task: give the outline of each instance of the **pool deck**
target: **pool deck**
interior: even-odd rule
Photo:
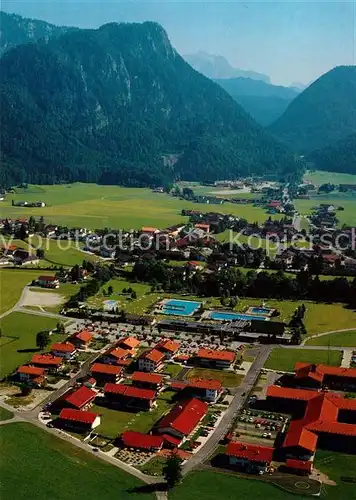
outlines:
[[[181,299],[168,298],[160,301],[157,305],[153,312],[155,314],[159,314],[169,316],[175,316],[173,317],[179,316],[188,317],[192,316],[197,313],[197,312],[203,304],[203,302],[197,301],[192,301]],[[171,308],[173,309],[171,310],[176,312],[169,312],[168,310],[164,310],[165,305],[173,301],[182,303],[199,304],[199,306],[196,306],[191,312],[187,312],[185,309],[183,310]]]

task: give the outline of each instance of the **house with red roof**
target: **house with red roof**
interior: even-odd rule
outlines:
[[[218,380],[198,378],[191,378],[185,390],[192,396],[207,402],[216,402],[223,390],[222,383]]]
[[[104,387],[104,392],[106,400],[109,406],[112,406],[116,408],[129,408],[137,411],[144,410],[148,410],[154,405],[156,397],[156,393],[154,390],[138,388],[132,385],[118,384],[107,383]]]
[[[61,411],[57,420],[56,423],[59,427],[71,430],[80,433],[87,433],[91,431],[100,425],[101,421],[100,415],[96,413],[87,411],[82,411],[74,409],[68,409],[66,408]]]
[[[225,454],[227,457],[230,466],[237,467],[247,473],[255,473],[260,474],[266,472],[272,461],[273,457],[274,449],[270,447],[254,444],[242,442],[237,442],[231,441],[228,445]]]
[[[216,350],[201,348],[198,352],[195,357],[198,363],[204,367],[208,367],[220,369],[225,369],[230,368],[234,361],[235,361],[236,353],[232,351],[226,350]]]
[[[194,227],[202,230],[207,233],[211,232],[210,231],[210,224],[198,223],[197,222],[194,226]]]
[[[83,349],[87,349],[93,338],[93,334],[86,330],[82,330],[82,331],[74,333],[70,338],[70,342],[74,344],[77,348]]]
[[[101,363],[97,362],[92,365],[90,369],[90,372],[93,378],[95,379],[99,386],[103,386],[106,383],[119,383],[123,378],[123,368],[120,366],[105,363]]]
[[[171,359],[174,355],[178,353],[180,345],[180,343],[174,341],[169,339],[164,339],[157,344],[156,343],[155,349],[165,354],[165,355],[167,359]]]
[[[151,349],[153,350],[146,351],[139,357],[138,363],[139,371],[150,372],[159,371],[163,366],[165,355],[164,353],[156,349]]]
[[[172,410],[161,419],[157,426],[157,433],[161,435],[166,440],[167,436],[173,438],[173,445],[178,446],[184,438],[188,437],[208,412],[208,404],[195,398],[192,398],[176,405]],[[167,442],[171,442],[168,438]]]
[[[64,396],[61,401],[62,401],[64,406],[72,408],[79,410],[83,410],[88,408],[93,402],[97,395],[95,391],[83,385],[79,388],[75,388],[71,390],[64,394]]]
[[[51,348],[50,349],[52,355],[56,357],[61,357],[65,360],[68,361],[74,358],[76,354],[77,350],[77,348],[72,343],[68,342],[64,342],[62,343],[58,343],[52,344]]]
[[[45,372],[44,368],[37,367],[28,365],[23,365],[18,368],[17,371],[20,381],[26,382],[38,386],[42,384],[45,379]]]
[[[338,390],[349,390],[351,391],[356,389],[356,368],[350,368],[338,367],[326,365],[301,362],[297,362],[295,366],[295,371],[294,382],[299,387],[318,388],[326,387]]]
[[[38,285],[44,288],[52,288],[50,289],[58,288],[59,286],[59,279],[54,276],[39,276],[37,279],[37,281]]]
[[[347,452],[356,450],[356,400],[344,398],[333,392],[321,392],[299,389],[292,389],[275,386],[270,386],[267,390],[267,402],[271,407],[276,400],[280,399],[289,406],[289,412],[295,416],[290,425],[284,440],[283,447],[286,457],[307,461],[312,457],[318,447]],[[304,409],[301,413],[301,404],[304,404]]]
[[[311,461],[305,461],[289,458],[286,461],[286,466],[285,466],[288,470],[294,474],[303,475],[307,475],[311,474],[313,466],[313,462]]]
[[[137,349],[140,345],[140,341],[136,338],[131,336],[132,337],[126,337],[120,340],[118,343],[117,347],[124,349],[128,351],[128,356],[132,356],[136,353]]]
[[[160,451],[163,445],[164,440],[161,436],[145,434],[138,432],[128,430],[123,432],[120,439],[122,447],[132,448],[141,450],[145,450],[155,452]]]
[[[48,371],[55,372],[63,365],[63,359],[62,357],[52,356],[54,355],[48,353],[48,354],[34,354],[30,362],[32,365],[43,368]]]
[[[130,353],[130,351],[126,349],[120,347],[116,347],[108,350],[101,358],[101,362],[103,363],[114,364],[118,364],[118,362],[122,361],[127,359]]]
[[[140,388],[151,389],[157,391],[162,387],[163,381],[163,376],[155,373],[149,373],[145,372],[135,371],[132,375],[131,379],[134,386]]]

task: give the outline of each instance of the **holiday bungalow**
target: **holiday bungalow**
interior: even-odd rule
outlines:
[[[110,406],[128,408],[138,411],[145,410],[149,410],[154,404],[156,396],[156,392],[152,390],[138,388],[131,385],[119,384],[105,383],[104,390],[106,400]]]
[[[77,348],[84,349],[86,350],[91,342],[93,338],[93,334],[86,330],[82,330],[82,331],[74,333],[70,338],[70,342],[74,344]]]
[[[66,408],[61,411],[58,419],[56,423],[60,427],[64,428],[80,433],[87,433],[91,431],[100,425],[101,421],[99,414],[87,411],[82,411],[74,409],[68,409]]]
[[[97,382],[99,386],[103,386],[106,383],[119,383],[123,377],[122,372],[123,370],[121,366],[111,364],[103,363],[95,363],[90,367],[90,372],[92,376]]]
[[[156,371],[160,370],[163,366],[163,362],[165,358],[165,354],[160,351],[156,349],[152,349],[152,350],[144,352],[140,357],[138,363],[139,371],[150,372]]]
[[[162,386],[163,380],[163,376],[158,374],[145,372],[135,371],[131,378],[132,384],[136,387],[147,389],[151,389],[157,392]]]
[[[37,281],[38,285],[44,288],[52,288],[50,289],[58,288],[59,286],[59,280],[54,276],[39,276],[37,279]]]
[[[72,408],[79,410],[83,410],[88,408],[93,402],[97,395],[97,393],[91,389],[83,385],[79,388],[74,388],[67,392],[61,400],[64,406]]]
[[[37,386],[41,385],[45,378],[45,372],[44,368],[37,367],[28,365],[23,365],[18,368],[17,371],[20,381],[30,383]]]
[[[124,349],[128,351],[128,356],[132,356],[136,353],[137,349],[140,345],[140,342],[137,338],[133,337],[125,337],[118,342],[117,347]]]
[[[75,357],[77,349],[76,348],[72,343],[68,342],[65,342],[61,343],[56,343],[51,346],[51,354],[56,357],[61,357],[65,360],[67,361],[71,360]]]
[[[235,359],[236,353],[232,351],[224,350],[216,350],[201,348],[198,352],[195,357],[198,363],[203,366],[208,367],[220,369],[226,369],[230,368],[233,363]]]
[[[116,348],[111,349],[104,354],[101,359],[102,364],[103,363],[112,364],[118,364],[118,362],[127,359],[129,355],[130,351],[127,350],[120,347],[116,347]]]
[[[33,355],[32,360],[31,358],[30,364],[44,369],[52,372],[56,372],[62,365],[63,363],[63,359],[62,357],[54,356],[53,355],[48,353],[49,354],[37,354]]]
[[[124,447],[155,452],[160,451],[163,445],[164,440],[161,436],[145,434],[138,432],[128,430],[122,433],[120,440],[122,446]]]
[[[223,390],[222,383],[218,380],[198,378],[191,378],[185,390],[193,397],[203,400],[207,402],[216,402]]]
[[[255,473],[262,474],[266,472],[272,461],[274,449],[270,447],[254,444],[242,442],[232,442],[227,445],[226,454],[230,466],[237,467],[247,473]]]
[[[177,342],[168,339],[164,339],[155,346],[155,349],[163,353],[167,359],[171,359],[179,350],[180,344]]]
[[[197,399],[193,398],[176,405],[172,410],[161,419],[157,426],[157,433],[161,435],[166,441],[170,442],[170,438],[173,438],[174,443],[176,446],[181,443],[182,440],[190,435],[207,413],[208,409],[208,404]]]

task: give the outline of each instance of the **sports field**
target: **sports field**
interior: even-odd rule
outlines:
[[[294,371],[295,362],[306,362],[318,364],[327,364],[333,366],[340,366],[342,357],[342,351],[315,350],[300,349],[274,348],[264,366],[269,369],[291,372]]]
[[[86,184],[76,183],[68,185],[40,186],[29,186],[28,190],[22,190],[17,194],[9,194],[2,204],[2,217],[12,217],[27,216],[44,217],[45,221],[72,227],[85,227],[91,229],[108,227],[126,229],[139,228],[146,225],[164,228],[179,222],[188,220],[180,215],[182,208],[234,214],[252,221],[263,221],[267,218],[265,211],[261,208],[250,205],[235,205],[230,203],[219,205],[198,204],[172,197],[166,194],[154,193],[149,189],[137,188],[127,188],[115,186],[100,186],[93,184]],[[42,208],[24,208],[11,206],[12,199],[16,202],[23,200],[30,201],[44,201],[47,206]]]
[[[306,345],[324,346],[328,346],[328,345],[332,346],[351,347],[356,347],[356,330],[348,331],[336,333],[328,335],[324,335],[317,337],[311,339],[306,342]]]
[[[19,312],[12,313],[0,320],[0,327],[2,331],[1,348],[0,379],[10,374],[20,365],[28,362],[36,350],[36,334],[40,331],[55,328],[57,323],[56,319],[32,315]],[[63,335],[55,334],[51,336],[51,343],[63,339]]]
[[[142,485],[141,481],[115,467],[100,460],[95,455],[77,448],[72,445],[29,424],[23,423],[14,423],[0,427],[0,435],[2,447],[2,455],[6,460],[0,460],[1,474],[1,500],[26,500],[30,499],[43,500],[86,500],[91,497],[103,500],[121,499],[119,500],[140,499],[154,500],[155,496],[150,493],[136,493],[131,490]]]

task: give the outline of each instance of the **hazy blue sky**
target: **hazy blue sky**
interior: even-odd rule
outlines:
[[[257,1],[253,0],[241,1],[203,1],[199,0],[177,1],[168,0],[153,2],[148,0],[134,1],[112,0],[36,0],[2,0],[1,6],[3,10],[41,19],[57,24],[78,26],[84,28],[94,28],[108,22],[156,20],[164,26],[174,46],[182,54],[195,52],[200,50],[225,56],[234,66],[257,71],[268,74],[274,83],[289,84],[293,81],[309,82],[336,65],[356,64],[356,0],[340,1],[294,1],[286,0],[279,2],[269,0]]]

